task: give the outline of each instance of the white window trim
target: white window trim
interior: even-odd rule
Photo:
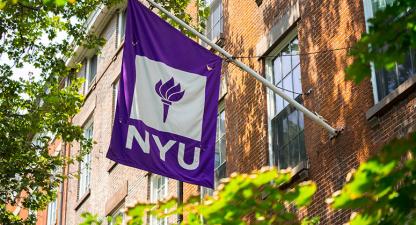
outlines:
[[[120,80],[121,75],[119,75],[113,83],[112,85],[113,97],[113,105],[112,109],[113,111],[112,118],[113,116],[113,121],[114,121],[117,105],[118,94],[119,90]]]
[[[214,184],[214,189],[209,188],[201,186],[200,187],[200,197],[202,200],[205,196],[204,192],[212,192],[216,190],[218,186],[218,184]],[[218,108],[217,119],[220,114],[220,113],[224,112],[224,114],[226,114],[225,107],[225,102],[223,98],[222,100],[220,100],[218,104]],[[227,163],[227,151],[225,151],[225,158],[223,162],[220,166],[214,168],[214,180],[216,180],[215,173],[221,166]],[[226,122],[225,125],[225,131],[224,136],[225,134],[225,139],[226,143],[225,148],[227,148],[227,144],[226,135],[227,131],[226,130]],[[217,122],[218,124],[218,119]],[[216,142],[218,141],[217,139]]]
[[[88,156],[89,154],[89,161],[86,165],[89,167],[89,171],[87,170],[88,174],[89,172],[88,181],[88,185],[85,186],[89,187],[84,190],[82,189],[81,184],[81,174],[80,175],[78,187],[78,199],[81,199],[85,195],[87,194],[89,189],[91,189],[91,184],[92,166],[92,148],[90,152],[90,153],[84,156]],[[93,138],[94,134],[94,127],[93,120],[91,119],[84,125],[84,129],[83,130],[85,135],[86,128],[87,129],[92,128],[92,137],[90,138]],[[81,173],[81,165],[84,162],[80,162],[80,163],[79,169]],[[84,183],[86,181],[85,179]],[[89,162],[89,166],[88,164]]]
[[[224,113],[225,116],[225,102],[222,100],[221,100],[218,105],[218,109],[217,118],[219,117],[221,113]],[[214,171],[215,171],[220,167],[227,162],[227,152],[225,152],[224,160],[223,163],[215,168],[214,167]],[[224,131],[225,143],[226,141],[226,124],[224,124],[224,125],[225,133]],[[220,139],[216,139],[216,144],[218,140],[219,141],[222,137],[218,138]],[[227,143],[226,142],[225,145],[225,149],[227,145]],[[218,124],[218,119],[217,122]]]
[[[95,80],[98,74],[98,57],[99,56],[95,53],[90,56],[85,58],[86,63],[85,68],[85,77],[84,94],[88,93],[91,87],[91,84],[94,83]],[[90,72],[91,70],[90,65],[91,67],[91,61],[94,56],[96,56],[97,58],[97,63],[96,61],[97,66],[96,73],[93,79],[92,78],[90,82],[89,80],[90,75],[91,76]]]
[[[366,32],[369,32],[369,26],[368,19],[371,19],[374,15],[374,13],[372,7],[371,0],[363,0],[364,12],[365,20]],[[377,80],[376,77],[375,68],[373,63],[371,63],[371,81],[373,94],[374,104],[377,104],[381,99],[378,98]]]
[[[154,180],[158,177],[156,176],[163,177],[163,178],[165,182],[164,186],[165,188],[164,195],[162,199],[164,198],[166,198],[168,195],[168,186],[169,182],[167,177],[164,177],[160,175],[154,174],[152,174],[150,181],[150,202],[153,203],[157,203],[157,201],[162,200],[160,199],[154,199]],[[150,225],[153,225],[153,217],[155,217],[151,215],[150,218]],[[167,224],[168,224],[168,218],[164,218],[164,223]]]
[[[272,124],[272,120],[275,114],[275,108],[274,97],[275,93],[269,89],[267,89],[267,112],[268,134],[268,140],[269,162],[269,166],[275,166],[275,159],[274,161],[275,156],[273,150],[273,143]],[[281,52],[286,45],[294,38],[298,35],[298,30],[296,26],[292,31],[290,31],[282,41],[280,41],[278,45],[268,54],[274,56]],[[268,57],[265,62],[266,68],[266,79],[271,82],[273,82],[273,67],[272,65],[274,58]]]
[[[123,42],[124,42],[124,38],[122,37],[121,32],[120,32],[123,27],[123,13],[126,13],[126,8],[122,8],[118,10],[117,15],[117,40],[116,47],[120,47]],[[124,35],[126,31],[126,26],[124,26]],[[125,19],[124,23],[126,23],[127,17],[125,17]],[[125,35],[124,36],[125,38]]]
[[[48,204],[47,213],[47,225],[53,225],[57,224],[57,199],[54,200]]]
[[[210,12],[208,16],[207,24],[205,25],[208,25],[208,21],[211,20],[211,27],[206,26],[205,30],[205,34],[210,40],[215,42],[219,40],[221,37],[224,31],[224,21],[223,23],[224,17],[224,10],[223,1],[221,0],[212,0],[212,2],[208,5],[206,5],[210,8]],[[213,33],[213,29],[214,25],[211,17],[212,13],[211,9],[214,4],[218,4],[220,8],[220,22],[219,20],[220,26],[220,32],[218,35],[214,36]],[[211,33],[211,37],[208,37],[208,27]]]

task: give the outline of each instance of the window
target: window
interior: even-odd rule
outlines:
[[[110,220],[109,225],[117,225],[115,224],[125,225],[126,223],[126,214],[121,210],[124,208],[124,204],[123,204],[115,210],[114,211],[111,215],[111,222]]]
[[[220,102],[220,108],[222,108],[218,114],[217,119],[216,145],[215,154],[215,186],[218,186],[220,179],[225,178],[226,176],[226,147],[225,124],[225,112]],[[212,195],[214,190],[209,188],[201,187],[201,196],[202,198],[207,195]]]
[[[95,78],[97,71],[97,57],[98,59],[97,55],[92,56],[89,60],[89,72],[87,78],[88,78],[88,82],[89,86],[87,87],[91,86],[92,83]]]
[[[382,99],[390,93],[394,91],[398,86],[416,74],[416,52],[414,49],[410,49],[403,64],[396,64],[395,68],[391,72],[384,69],[379,70],[375,71],[373,68],[372,79],[374,92],[374,96],[376,103]],[[387,5],[391,4],[396,0],[364,0],[364,6],[366,19],[373,17],[377,11],[382,9],[386,7]],[[370,24],[366,23],[368,29],[370,28]]]
[[[168,192],[168,179],[165,177],[159,175],[153,174],[151,178],[151,195],[150,201],[154,203],[158,201],[162,200],[167,197]],[[154,216],[150,216],[150,225],[167,225],[167,218],[158,218]]]
[[[307,160],[304,139],[304,114],[288,104],[282,97],[269,92],[269,102],[272,107],[269,107],[269,112],[271,139],[272,144],[271,147],[272,163],[278,166],[279,169],[284,169],[290,167],[294,168],[302,162]],[[292,32],[286,39],[271,55],[276,56],[267,62],[268,70],[268,76],[276,86],[284,91],[284,93],[302,104],[302,98],[301,75],[298,39],[295,32]]]
[[[217,40],[220,38],[223,31],[223,17],[222,4],[222,0],[205,0],[206,4],[210,7],[210,13],[206,26],[206,36],[211,40]]]
[[[114,106],[113,111],[113,118],[114,118],[116,110],[117,102],[118,94],[120,79],[118,78],[113,84],[113,108]]]
[[[125,10],[120,10],[117,15],[117,38],[116,47],[119,47],[123,41],[125,36],[126,26],[126,10],[124,9]]]
[[[84,197],[83,196],[87,193],[88,193],[90,187],[91,171],[91,152],[83,156],[81,163],[80,161],[80,166],[79,168],[80,172],[79,185],[78,198]],[[88,139],[92,139],[93,137],[93,125],[92,123],[88,125],[84,131],[84,137]]]
[[[54,201],[49,203],[48,205],[47,212],[47,225],[53,225],[57,224],[57,200],[55,199]]]
[[[80,74],[81,77],[85,77],[86,80],[84,86],[84,95],[88,91],[94,81],[95,77],[97,73],[97,64],[98,59],[97,55],[93,55],[93,56],[83,61],[83,67]]]

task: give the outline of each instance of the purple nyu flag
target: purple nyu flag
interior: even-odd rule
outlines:
[[[121,76],[115,118],[110,146],[107,154],[108,158],[125,165],[137,168],[186,182],[213,188],[214,183],[214,162],[217,110],[222,59],[186,37],[179,31],[161,19],[137,0],[129,0],[128,5],[126,32]]]

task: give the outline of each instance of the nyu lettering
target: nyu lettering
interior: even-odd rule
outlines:
[[[156,144],[157,150],[159,150],[159,156],[162,161],[166,161],[166,153],[171,150],[176,143],[178,143],[178,158],[177,156],[178,163],[181,167],[187,170],[194,170],[198,168],[200,161],[200,148],[196,147],[194,149],[194,155],[193,160],[191,164],[186,163],[184,159],[185,157],[185,144],[174,140],[169,140],[166,144],[162,144],[158,136],[152,135],[153,140]],[[139,133],[135,126],[129,124],[127,137],[125,147],[130,150],[132,149],[133,141],[136,141],[144,153],[150,154],[150,135],[146,130],[145,132],[144,139]]]

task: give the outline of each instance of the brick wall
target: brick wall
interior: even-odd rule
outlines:
[[[375,152],[382,144],[394,137],[403,135],[415,129],[415,96],[414,91],[376,116],[378,123],[368,121],[365,114],[374,104],[371,83],[368,79],[357,85],[345,80],[344,68],[352,61],[347,56],[347,50],[328,51],[324,50],[351,47],[365,29],[362,0],[294,0],[286,1],[264,0],[259,7],[254,0],[223,0],[224,26],[224,48],[235,56],[252,56],[268,54],[290,30],[297,29],[301,54],[301,68],[303,93],[312,90],[311,94],[304,96],[304,103],[307,108],[320,114],[333,126],[345,128],[341,135],[332,140],[324,129],[305,118],[305,140],[309,163],[309,178],[317,183],[318,191],[311,206],[302,211],[302,215],[320,216],[323,224],[342,224],[350,216],[348,211],[333,212],[323,201],[344,184],[346,174]],[[83,125],[90,118],[94,120],[94,146],[92,152],[92,178],[90,195],[80,206],[77,197],[78,180],[74,177],[68,181],[68,194],[66,224],[76,224],[81,221],[80,214],[85,210],[105,217],[111,207],[108,202],[124,202],[128,205],[137,201],[147,201],[149,193],[147,172],[120,165],[108,170],[114,164],[105,158],[110,139],[113,113],[113,85],[120,72],[121,60],[121,53],[115,46],[117,21],[113,17],[102,33],[108,40],[99,59],[96,83],[88,94],[82,111],[74,118],[74,124]],[[264,86],[232,64],[224,62],[223,75],[227,82],[227,93],[224,97],[226,121],[227,159],[227,174],[234,172],[248,172],[269,164],[269,143],[266,90]],[[241,60],[260,73],[265,75],[265,63],[263,58],[244,58]],[[185,184],[185,199],[199,192],[197,186]],[[169,180],[169,195],[176,196],[177,188],[177,181]],[[80,146],[74,142],[70,153],[76,153]],[[76,163],[68,169],[72,173],[79,171]],[[127,183],[127,193],[125,197],[120,190]]]

